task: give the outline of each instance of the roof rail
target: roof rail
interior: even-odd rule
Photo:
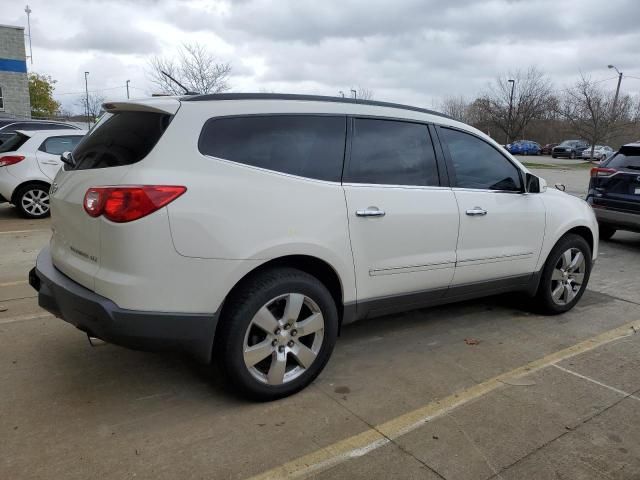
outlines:
[[[337,97],[314,95],[287,94],[269,93],[216,93],[212,94],[191,95],[180,97],[180,101],[209,101],[232,100],[281,100],[312,101],[342,103],[377,106],[407,110],[430,114],[452,119],[450,116],[436,111],[400,104],[369,100],[363,100],[351,98]]]

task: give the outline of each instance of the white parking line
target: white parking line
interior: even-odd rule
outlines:
[[[610,390],[626,397],[634,399],[640,401],[640,397],[638,397],[630,393],[624,391],[603,383],[592,378],[578,373],[569,369],[560,366],[556,364],[552,365],[560,370],[595,384],[601,386]]]
[[[36,314],[30,314],[12,317],[4,318],[0,318],[0,324],[7,324],[25,321],[45,318],[53,316],[49,313],[38,313]]]
[[[16,281],[10,282],[0,283],[0,288],[5,287],[15,286],[20,285],[26,284],[29,282],[25,280],[19,280],[21,281]]]
[[[45,232],[45,231],[49,232],[52,230],[48,229],[32,229],[28,230],[24,230],[6,231],[0,231],[0,235],[5,234],[20,234],[24,233],[41,232]]]

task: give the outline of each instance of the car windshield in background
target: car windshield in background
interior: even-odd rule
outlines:
[[[125,111],[103,117],[89,135],[85,136],[78,146],[73,150],[73,156],[75,163],[75,167],[64,167],[77,170],[114,167],[132,164],[144,159],[158,141],[166,129],[172,117],[171,115],[153,112]]]
[[[0,153],[15,151],[19,149],[29,138],[28,136],[19,133],[15,133],[14,135],[10,137],[0,144]]]
[[[606,165],[607,168],[610,168],[640,170],[640,147],[622,147],[618,153],[612,157]]]

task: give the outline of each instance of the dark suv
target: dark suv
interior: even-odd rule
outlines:
[[[593,208],[600,227],[600,238],[605,240],[611,238],[617,230],[624,230],[640,232],[640,142],[625,145],[616,153],[596,168],[592,168],[587,201]]]
[[[574,159],[580,157],[583,151],[589,147],[588,142],[581,140],[565,140],[557,146],[553,148],[551,154],[552,158],[563,157]]]
[[[17,130],[46,130],[69,129],[81,129],[75,125],[63,122],[42,120],[24,120],[4,118],[0,118],[0,144],[12,137]]]

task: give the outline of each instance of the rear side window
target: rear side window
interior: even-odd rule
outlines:
[[[439,182],[435,153],[427,125],[399,121],[356,118],[354,122],[351,155],[344,182],[375,184],[423,186],[438,186]]]
[[[125,111],[107,115],[88,135],[87,134],[72,152],[76,170],[115,167],[129,165],[139,161],[146,157],[156,144],[166,129],[172,117],[171,115],[152,112]]]
[[[59,155],[67,151],[72,151],[82,138],[79,134],[72,136],[60,136],[47,138],[40,147],[39,150],[50,154]]]
[[[519,170],[490,144],[472,135],[456,130],[442,127],[439,132],[448,148],[453,166],[455,178],[455,186],[461,188],[493,190],[522,191],[522,185]]]
[[[204,154],[244,164],[304,177],[330,181],[340,181],[343,166],[346,132],[346,117],[337,116],[274,115],[272,116],[255,116],[232,118],[216,118],[208,120],[204,126],[199,139],[199,151]]]
[[[14,133],[9,136],[0,143],[0,153],[15,151],[17,150],[28,141],[30,137],[19,133]]]
[[[608,168],[614,168],[623,169],[625,168],[635,170],[640,170],[640,147],[627,147],[623,146],[604,166]]]

